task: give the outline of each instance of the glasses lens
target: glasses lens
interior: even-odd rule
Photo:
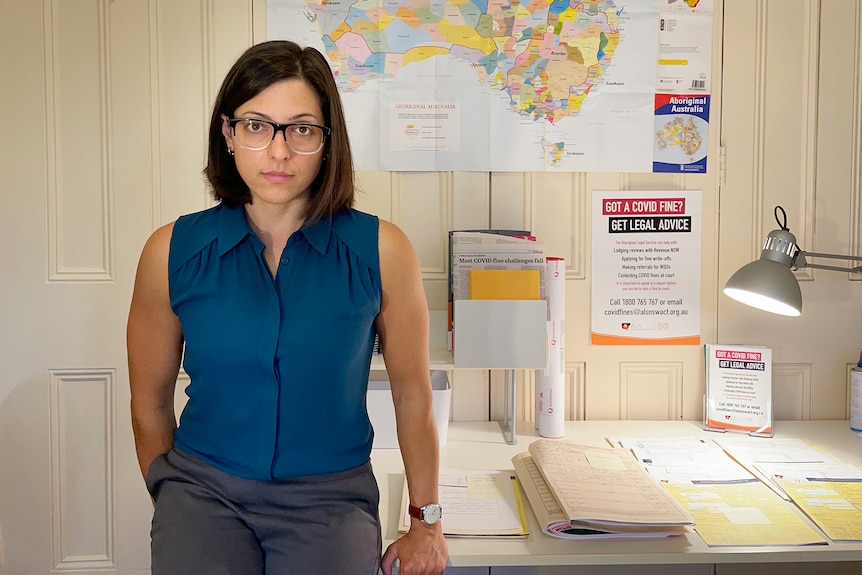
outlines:
[[[270,124],[252,119],[244,119],[236,123],[235,128],[235,135],[240,146],[250,149],[262,149],[267,147],[273,138],[274,128]]]
[[[309,154],[315,153],[322,148],[324,139],[324,132],[320,127],[306,124],[299,124],[288,127],[285,131],[287,142],[291,149],[295,152]]]

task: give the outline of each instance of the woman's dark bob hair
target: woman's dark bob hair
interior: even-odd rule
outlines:
[[[303,48],[291,41],[269,41],[252,46],[242,54],[227,73],[215,101],[209,128],[207,165],[203,172],[212,187],[213,198],[232,208],[252,202],[249,189],[237,170],[233,157],[229,155],[222,131],[222,114],[232,119],[237,108],[276,82],[294,79],[304,80],[317,95],[326,125],[331,131],[323,150],[323,160],[318,174],[312,185],[311,195],[305,216],[308,224],[351,207],[354,201],[354,178],[352,158],[341,100],[328,62],[319,51],[310,47]]]

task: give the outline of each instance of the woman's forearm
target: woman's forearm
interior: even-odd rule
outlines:
[[[176,421],[173,406],[161,409],[143,408],[136,408],[133,404],[132,409],[132,420],[137,457],[142,474],[145,478],[150,465],[157,456],[170,450],[173,445],[173,437],[176,426]]]

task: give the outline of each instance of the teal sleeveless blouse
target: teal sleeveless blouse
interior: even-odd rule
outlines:
[[[264,245],[248,225],[243,208],[232,209],[222,205],[177,219],[170,244],[169,269],[170,304],[181,322],[185,344],[183,366],[190,379],[187,402],[174,437],[175,446],[235,476],[261,480],[283,479],[334,472],[359,466],[369,459],[373,434],[366,409],[365,397],[382,291],[379,266],[377,218],[352,209],[298,230],[289,238],[274,278],[264,259]]]

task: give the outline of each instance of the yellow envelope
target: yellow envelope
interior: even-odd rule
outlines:
[[[485,300],[536,300],[541,299],[540,278],[540,270],[536,269],[526,270],[469,270],[469,291],[470,299]]]

